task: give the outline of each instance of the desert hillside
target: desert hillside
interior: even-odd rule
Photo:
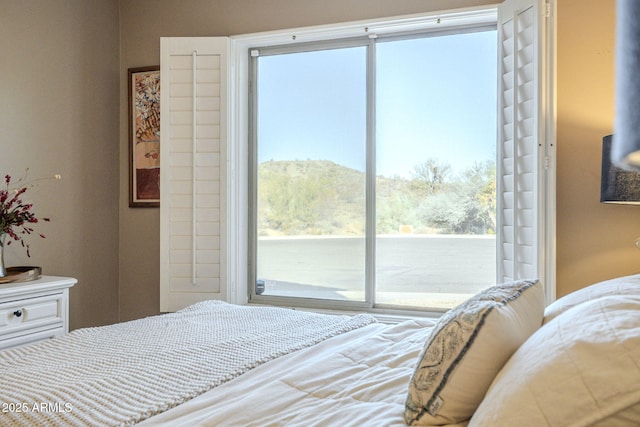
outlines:
[[[305,160],[301,161],[269,161],[261,163],[258,168],[258,231],[260,236],[279,235],[363,235],[365,226],[365,176],[363,172],[342,166],[327,160]],[[416,233],[466,234],[493,234],[495,229],[495,165],[491,163],[478,163],[458,176],[452,175],[450,167],[431,159],[415,167],[411,178],[393,177],[376,177],[376,230],[378,234],[398,233],[401,228]]]

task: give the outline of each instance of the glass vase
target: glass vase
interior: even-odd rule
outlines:
[[[7,276],[7,272],[4,260],[5,235],[3,234],[4,235],[0,235],[0,278]]]

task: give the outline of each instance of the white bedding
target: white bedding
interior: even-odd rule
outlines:
[[[566,296],[548,308],[545,314],[550,319],[533,332],[499,371],[470,419],[455,420],[457,426],[474,426],[625,427],[640,426],[640,279],[639,275],[620,279],[612,293],[612,283],[604,282]],[[172,426],[261,427],[265,426],[372,427],[406,426],[404,417],[410,379],[421,357],[422,350],[430,345],[430,334],[440,327],[427,320],[414,320],[395,325],[374,324],[344,334],[269,362],[184,404],[146,420],[143,426]],[[462,338],[463,345],[481,345],[487,358],[495,357],[492,335],[500,332],[477,334],[473,342]],[[482,370],[484,365],[468,351],[462,364],[467,363],[470,369]],[[469,390],[476,383],[472,381],[456,382],[450,374],[446,385]],[[458,314],[466,318],[473,312],[463,303]],[[458,406],[464,397],[447,398],[442,406],[452,402]],[[517,326],[522,322],[511,318],[499,324]],[[533,304],[526,297],[522,310]],[[443,346],[443,353],[451,351],[449,346]],[[516,282],[506,285],[517,289]],[[527,296],[523,291],[517,301]],[[439,324],[448,318],[444,315]]]
[[[275,358],[315,344],[329,338],[375,322],[370,315],[344,316],[330,316],[281,308],[240,306],[213,301],[205,301],[174,313],[96,328],[79,329],[65,336],[28,346],[0,351],[0,426],[104,426],[129,425],[176,406]]]
[[[255,426],[382,427],[405,426],[405,411],[410,379],[424,351],[434,345],[448,354],[456,346],[442,345],[434,337],[450,319],[473,317],[473,304],[461,304],[455,316],[443,316],[438,323],[415,319],[395,325],[374,324],[371,316],[326,316],[276,308],[237,306],[208,302],[171,314],[105,327],[75,331],[64,337],[0,352],[0,403],[29,403],[46,402],[61,403],[59,414],[58,407],[18,412],[2,405],[0,425],[122,425],[139,421],[142,426],[185,426],[248,427]],[[471,417],[452,420],[458,426],[483,426],[544,425],[555,427],[578,426],[640,426],[640,275],[594,285],[563,297],[544,311],[546,321],[527,338],[498,372]],[[495,358],[494,331],[466,338],[460,334],[451,335],[467,350],[460,362],[478,371],[483,367],[478,358],[470,357],[472,346],[482,346],[484,358]],[[465,377],[461,385],[447,374],[447,386],[468,390],[478,383]],[[466,403],[466,396],[444,398],[441,408]],[[517,327],[522,322],[512,319],[497,324]],[[148,412],[134,412],[123,418],[134,407],[148,407]],[[518,289],[518,282],[496,286]],[[97,418],[116,414],[101,424]],[[531,306],[525,297],[521,309]],[[178,394],[176,386],[189,386]]]
[[[140,426],[260,426],[340,426],[377,427],[406,426],[403,416],[409,381],[426,338],[434,323],[428,320],[410,320],[397,325],[373,324],[329,339],[319,344],[276,359],[254,369],[239,377],[177,407],[142,422]]]

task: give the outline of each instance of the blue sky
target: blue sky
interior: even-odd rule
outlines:
[[[495,160],[496,140],[496,32],[476,33],[377,43],[377,116],[377,175],[409,177],[414,166],[431,157],[451,165],[457,173],[477,161]],[[365,73],[366,53],[364,46],[344,49],[259,57],[259,90],[258,161],[325,159],[362,171],[365,165],[364,148],[366,137]]]

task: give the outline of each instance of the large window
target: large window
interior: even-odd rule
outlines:
[[[446,309],[496,282],[496,192],[497,30],[485,27],[460,30],[252,49],[251,72],[252,113],[250,222],[252,259],[250,276],[252,299],[335,307],[364,306]]]
[[[554,232],[555,228],[554,31],[553,2],[538,0],[505,0],[496,7],[465,9],[226,37],[161,38],[162,109],[161,156],[161,311],[175,310],[204,299],[219,299],[242,304],[250,302],[323,308],[360,309],[393,315],[395,309],[444,310],[494,282],[538,277],[544,282],[547,302],[555,300]]]

